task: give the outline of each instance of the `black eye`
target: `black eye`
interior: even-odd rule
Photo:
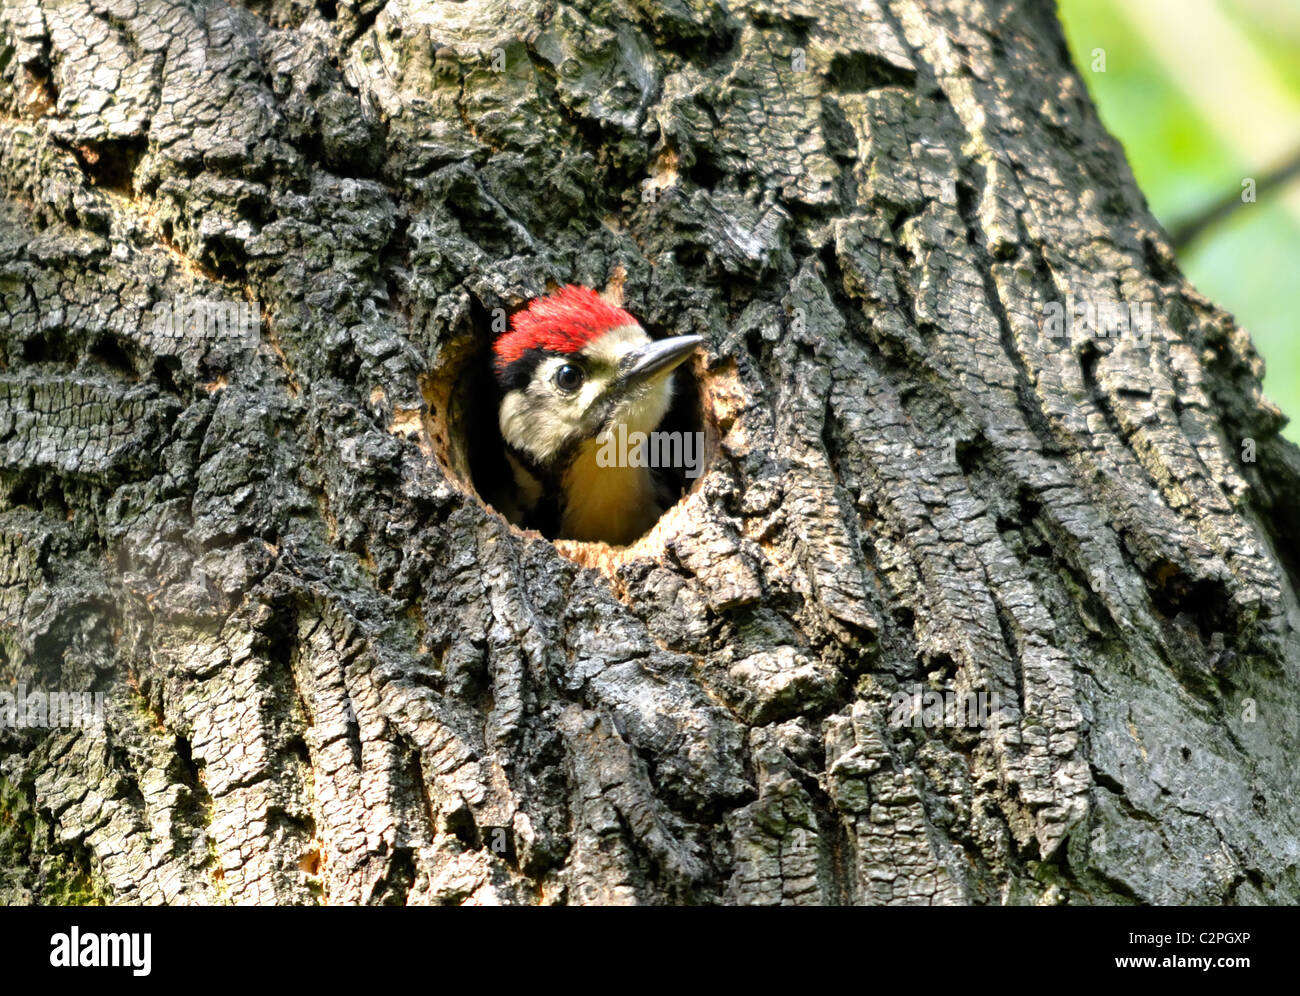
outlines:
[[[585,374],[581,367],[573,364],[564,364],[558,368],[554,376],[555,384],[564,392],[571,393],[579,389],[585,380]]]

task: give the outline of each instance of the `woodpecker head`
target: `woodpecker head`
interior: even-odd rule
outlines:
[[[652,501],[647,482],[616,473],[623,468],[596,467],[592,457],[598,435],[624,424],[629,432],[652,432],[666,416],[673,396],[673,372],[703,339],[692,334],[654,342],[628,312],[608,304],[589,288],[571,285],[535,301],[512,319],[511,328],[494,343],[495,371],[502,397],[498,423],[526,506],[553,497],[561,519],[560,535],[621,541],[644,516],[628,504]],[[609,508],[584,516],[579,510],[595,503]]]

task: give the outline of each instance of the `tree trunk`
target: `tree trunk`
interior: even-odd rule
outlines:
[[[1047,0],[783,0],[572,3],[257,0],[249,9],[148,0],[0,0],[3,342],[0,346],[0,683],[18,719],[0,732],[0,902],[631,904],[1298,903],[1300,814],[1292,767],[1298,748],[1300,456],[1259,387],[1262,365],[1243,330],[1187,285],[1115,142],[1101,127]],[[497,432],[484,372],[494,322],[549,287],[570,281],[606,289],[652,330],[706,335],[681,418],[708,438],[707,469],[650,534],[626,550],[549,539],[514,528],[484,501]],[[30,727],[33,693],[104,692],[102,723]],[[1119,335],[1059,322],[1080,304],[1131,309]]]

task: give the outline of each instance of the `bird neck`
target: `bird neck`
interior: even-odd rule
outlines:
[[[626,545],[638,538],[654,524],[661,512],[653,476],[649,468],[638,466],[602,466],[598,456],[601,446],[594,439],[581,443],[576,455],[562,473],[560,482],[564,497],[561,513],[560,535],[578,540],[601,540],[614,545]]]

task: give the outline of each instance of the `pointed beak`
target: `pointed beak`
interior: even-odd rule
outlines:
[[[624,359],[620,379],[627,386],[646,381],[667,373],[685,361],[704,340],[700,335],[685,335],[652,342],[636,350]]]

